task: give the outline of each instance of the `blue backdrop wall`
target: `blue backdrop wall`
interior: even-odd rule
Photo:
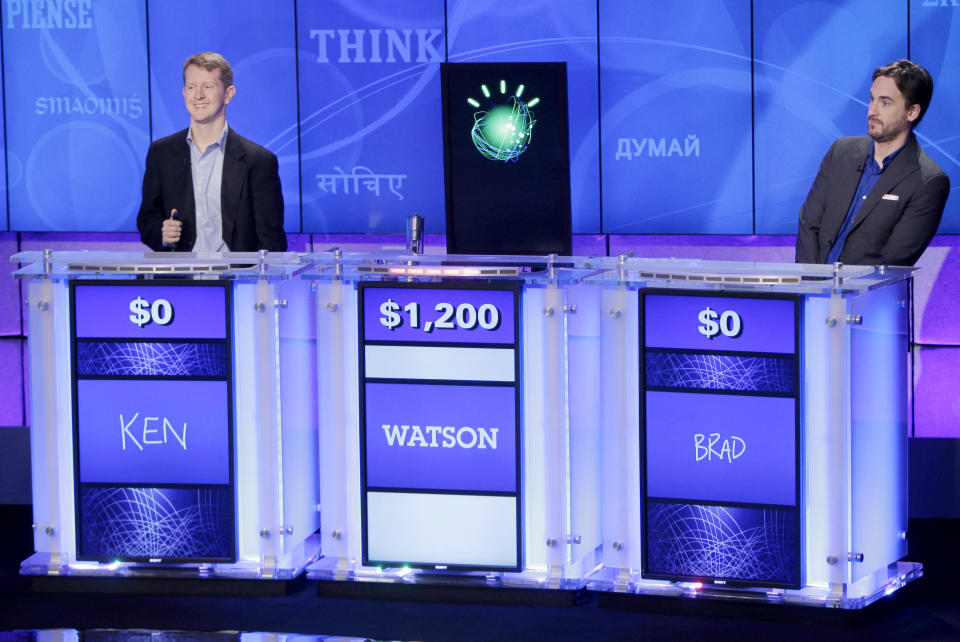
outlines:
[[[960,7],[955,0],[687,0],[672,2],[593,0],[417,0],[305,0],[280,2],[193,0],[1,0],[3,129],[0,133],[0,231],[133,231],[146,149],[150,140],[180,130],[188,124],[181,94],[181,61],[198,50],[221,51],[235,67],[237,96],[227,111],[230,126],[278,153],[290,233],[400,232],[406,215],[425,215],[428,232],[444,231],[442,135],[439,66],[442,61],[565,61],[568,67],[573,227],[580,234],[789,234],[795,232],[797,212],[823,154],[835,136],[865,133],[866,99],[873,67],[910,56],[932,71],[936,84],[932,108],[917,133],[928,152],[951,175],[954,188],[940,233],[960,234],[960,72]]]
[[[197,50],[219,50],[234,64],[238,94],[228,109],[230,126],[278,154],[292,250],[307,251],[339,247],[366,252],[399,242],[408,214],[425,215],[428,232],[444,232],[442,132],[439,69],[440,62],[566,61],[568,78],[574,253],[790,261],[797,213],[828,144],[839,135],[863,134],[871,69],[905,55],[928,67],[936,82],[933,105],[916,134],[929,154],[951,175],[953,189],[939,236],[921,259],[912,294],[911,393],[912,477],[911,516],[960,516],[960,399],[955,390],[960,361],[960,116],[960,0],[414,0],[232,0],[0,0],[0,433],[0,503],[29,501],[29,398],[23,294],[5,257],[26,249],[144,250],[133,231],[148,141],[187,127],[181,92],[181,62]],[[427,251],[442,251],[443,237],[430,235]]]

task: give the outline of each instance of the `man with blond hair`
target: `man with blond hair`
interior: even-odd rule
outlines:
[[[287,245],[283,224],[283,200],[276,155],[240,135],[227,126],[226,107],[236,95],[232,68],[220,54],[205,52],[189,57],[183,65],[183,96],[190,119],[189,128],[152,142],[148,151],[142,189],[142,199],[137,221],[142,241],[155,251],[236,252],[265,250],[285,252]]]

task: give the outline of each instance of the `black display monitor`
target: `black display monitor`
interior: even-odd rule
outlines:
[[[454,254],[571,255],[570,169],[569,165],[566,62],[551,63],[443,63],[441,67],[443,107],[447,253]]]

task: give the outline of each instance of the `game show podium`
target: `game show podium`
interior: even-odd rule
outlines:
[[[170,576],[283,579],[299,574],[342,586],[426,585],[594,590],[607,600],[650,594],[857,609],[922,575],[921,565],[900,561],[907,552],[907,391],[910,269],[649,259],[328,253],[192,255],[28,252],[16,255],[28,302],[31,438],[36,551],[20,569],[33,576]]]
[[[922,575],[921,565],[899,561],[907,553],[907,399],[909,339],[909,280],[912,269],[643,259],[604,260],[607,269],[585,280],[602,290],[603,536],[602,567],[590,576],[589,587],[616,602],[616,594],[666,595],[858,609]]]
[[[302,267],[294,254],[234,254],[212,255],[43,251],[21,253],[11,258],[22,266],[14,275],[23,281],[28,310],[28,353],[35,554],[22,563],[21,573],[36,576],[286,579],[296,576],[319,554],[318,484],[315,379],[315,327],[309,282],[296,277]]]
[[[582,284],[596,270],[583,261],[558,261],[556,257],[347,255],[325,253],[307,256],[311,266],[302,277],[313,281],[317,293],[318,381],[323,558],[308,567],[308,577],[321,580],[405,584],[441,584],[448,588],[527,587],[581,590],[601,548],[600,499],[599,288]],[[571,387],[568,377],[576,371],[592,378],[583,391]]]

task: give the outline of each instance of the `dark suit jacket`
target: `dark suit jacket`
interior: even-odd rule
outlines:
[[[285,252],[287,245],[283,225],[283,202],[276,155],[228,129],[224,151],[221,197],[222,234],[229,250],[237,252],[265,250]],[[154,141],[148,151],[142,189],[142,199],[137,221],[142,241],[155,251],[190,251],[196,239],[196,215],[189,146],[186,140],[187,129],[171,135]],[[171,209],[178,209],[178,217],[183,223],[181,239],[174,247],[163,247],[161,229],[164,219],[169,217]]]
[[[949,179],[940,167],[924,152],[912,134],[905,146],[884,170],[879,180],[859,209],[838,261],[846,264],[867,265],[913,265],[927,247],[937,230],[949,191]],[[856,193],[872,140],[869,136],[841,138],[834,142],[824,159],[800,213],[795,257],[798,263],[824,263]]]

